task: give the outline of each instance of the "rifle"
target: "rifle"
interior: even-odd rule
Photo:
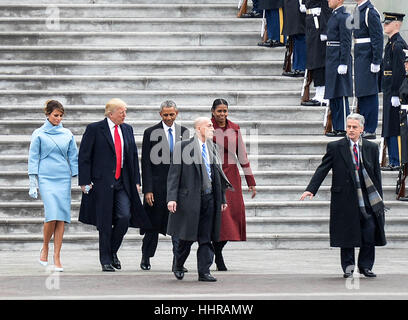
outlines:
[[[407,175],[408,171],[407,164],[403,164],[400,169],[399,172],[396,189],[397,198],[395,199],[399,200],[401,198],[405,198],[405,182]]]
[[[301,102],[305,102],[310,100],[310,86],[312,82],[312,75],[311,73],[307,68],[305,72],[304,80],[302,88],[301,97]]]
[[[289,36],[286,46],[285,59],[284,58],[283,71],[286,72],[291,72],[292,70],[292,57],[294,46],[294,40],[292,36]]]
[[[380,149],[380,158],[379,160],[381,168],[386,166],[386,143],[385,138],[381,138]]]
[[[333,128],[332,127],[332,116],[331,111],[329,106],[326,107],[326,108],[323,125],[324,125],[324,134],[331,132],[332,132]]]
[[[237,15],[237,18],[239,18],[243,15],[242,14],[246,13],[247,9],[247,1],[249,0],[240,0],[238,4],[239,11]]]

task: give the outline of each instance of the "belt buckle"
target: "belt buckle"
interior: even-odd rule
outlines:
[[[384,71],[384,76],[392,76],[393,75],[392,71]]]

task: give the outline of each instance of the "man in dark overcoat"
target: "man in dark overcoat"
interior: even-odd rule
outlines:
[[[193,138],[177,143],[173,154],[173,161],[168,172],[167,187],[167,194],[168,208],[170,212],[167,233],[179,239],[176,256],[176,267],[173,274],[180,280],[184,278],[183,266],[190,252],[193,242],[198,241],[197,261],[199,281],[208,281],[212,282],[217,280],[210,273],[210,267],[213,262],[214,252],[211,241],[219,241],[221,222],[221,213],[228,206],[225,197],[225,190],[231,186],[223,171],[221,161],[216,146],[212,141],[214,130],[213,124],[209,118],[201,117],[194,121],[195,134]]]
[[[352,73],[351,41],[352,37],[351,30],[346,24],[350,16],[346,11],[344,5],[344,0],[329,0],[329,6],[333,11],[327,26],[327,34],[326,55],[325,98],[329,99],[329,103],[332,117],[332,132],[325,133],[327,137],[346,136],[346,118],[349,113],[349,102],[348,97],[353,96]]]
[[[327,0],[302,0],[303,5],[300,9],[306,13],[306,68],[308,73],[310,73],[313,80],[316,91],[315,97],[307,101],[300,103],[305,106],[310,106],[327,105],[328,101],[324,99],[325,85],[325,66],[326,52],[327,30],[327,23],[332,11],[328,6]]]
[[[379,152],[377,144],[361,138],[364,127],[364,117],[359,114],[352,113],[347,118],[347,136],[327,145],[327,151],[301,198],[303,201],[307,196],[311,199],[315,196],[320,186],[331,169],[332,171],[331,197],[330,208],[330,247],[341,247],[341,263],[345,278],[351,277],[353,273],[355,264],[354,247],[360,247],[357,265],[361,274],[367,277],[377,277],[372,271],[375,257],[375,246],[386,246],[386,241],[384,229],[384,208],[379,160]]]
[[[408,49],[408,45],[401,36],[399,32],[405,14],[384,12],[384,32],[388,35],[389,39],[384,50],[382,87],[383,93],[383,107],[382,130],[382,136],[385,140],[387,146],[389,163],[387,167],[381,169],[391,171],[399,169],[400,164],[398,142],[398,136],[400,136],[400,105],[399,90],[405,77],[405,66],[404,68],[405,54],[404,49]]]
[[[168,100],[162,103],[160,107],[160,115],[162,119],[159,123],[146,129],[143,135],[141,164],[142,168],[142,188],[144,195],[144,207],[149,217],[152,224],[152,229],[140,229],[140,233],[144,236],[142,244],[142,252],[141,269],[146,270],[151,270],[150,258],[154,256],[158,243],[159,233],[166,235],[167,229],[168,216],[169,212],[167,208],[167,176],[170,165],[174,145],[179,141],[190,138],[188,129],[175,123],[178,113],[178,109],[174,101]],[[177,238],[172,237],[174,254],[177,244]]]
[[[379,82],[380,72],[383,50],[383,29],[381,23],[380,14],[370,1],[360,0],[356,0],[358,5],[353,15],[354,57],[354,69],[355,95],[357,98],[358,112],[365,117],[365,130],[363,137],[369,139],[376,139],[376,129],[378,125],[378,118],[379,102],[378,95],[380,88]]]
[[[146,228],[151,228],[149,219],[143,208],[138,191],[141,182],[138,161],[138,153],[134,137],[133,128],[124,122],[127,108],[126,103],[119,99],[112,99],[105,105],[105,119],[88,125],[81,141],[78,160],[79,164],[79,184],[83,192],[78,221],[96,226],[99,233],[99,258],[103,271],[114,271],[121,268],[121,264],[117,256],[117,252],[129,227]]]

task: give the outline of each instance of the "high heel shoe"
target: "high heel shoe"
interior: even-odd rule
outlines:
[[[54,259],[54,271],[57,272],[63,272],[64,268],[63,270],[63,267],[56,267],[55,264],[55,257]]]
[[[43,266],[47,266],[48,265],[48,261],[42,261],[41,258],[42,253],[43,249],[40,250],[40,254],[39,263]]]

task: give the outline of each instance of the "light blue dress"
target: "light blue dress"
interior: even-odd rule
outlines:
[[[29,151],[28,170],[28,175],[38,175],[38,187],[44,204],[45,222],[53,221],[55,220],[70,223],[71,219],[71,177],[78,175],[78,153],[76,143],[73,135],[70,130],[63,128],[62,123],[57,126],[53,126],[47,119],[44,125],[34,131],[31,138],[31,142]]]

